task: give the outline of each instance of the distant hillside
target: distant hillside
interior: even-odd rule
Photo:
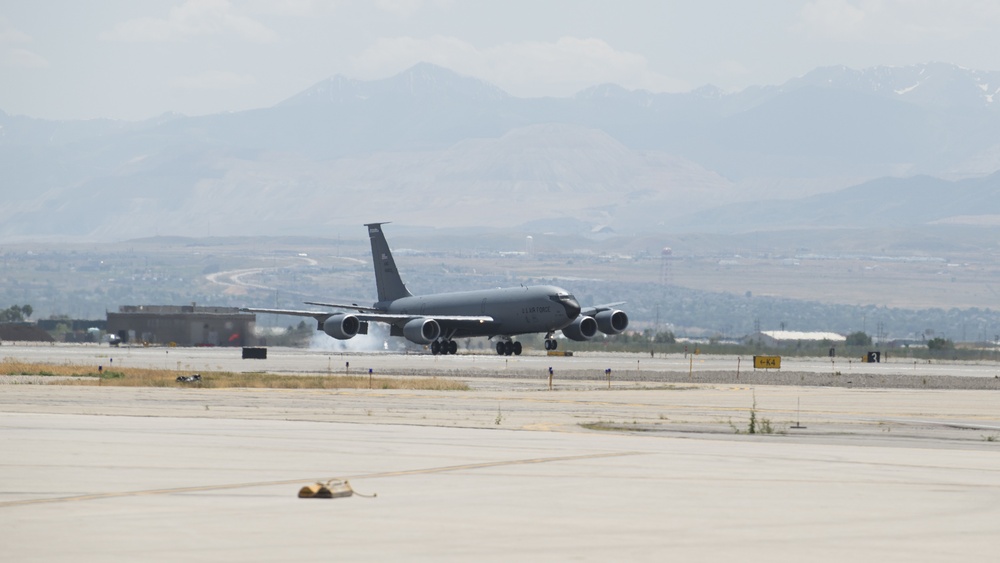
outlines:
[[[748,209],[790,209],[770,216],[767,228],[801,226],[827,222],[863,226],[963,219],[994,213],[989,205],[976,205],[977,197],[992,197],[995,177],[954,206],[919,190],[953,189],[930,178],[974,179],[1000,170],[1000,75],[938,64],[853,70],[840,67],[822,68],[783,84],[727,93],[708,87],[681,94],[658,94],[602,84],[569,98],[516,99],[491,84],[425,63],[383,80],[359,81],[334,76],[270,108],[197,117],[169,114],[137,124],[105,120],[57,122],[0,114],[0,238],[67,236],[114,240],[153,235],[323,234],[338,225],[389,218],[417,226],[515,226],[546,223],[584,232],[603,226],[627,232],[756,228],[740,215]],[[826,210],[822,216],[802,210],[812,204]],[[829,194],[853,185],[868,185],[833,196]],[[739,211],[713,208],[740,203]],[[896,183],[881,177],[912,178]],[[846,197],[851,206],[837,212]]]
[[[799,199],[747,202],[728,205],[697,213],[675,226],[680,229],[692,229],[703,227],[710,221],[718,232],[733,232],[782,229],[905,228],[935,224],[1000,225],[1000,172],[985,177],[951,182],[926,176],[906,178],[882,178],[839,191]]]

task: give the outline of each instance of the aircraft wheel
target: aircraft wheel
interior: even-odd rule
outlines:
[[[556,350],[558,345],[558,341],[554,340],[549,341],[551,342],[551,350]]]
[[[553,341],[550,339],[546,339],[544,342],[544,346],[545,350],[551,350],[552,348]]]
[[[513,354],[516,355],[521,355],[522,351],[522,344],[519,342],[514,342],[513,345]]]
[[[432,355],[438,355],[441,351],[441,343],[436,340],[431,343],[430,349],[431,348]]]
[[[458,344],[454,341],[449,341],[448,344],[448,353],[452,355],[456,354],[458,349]]]
[[[505,353],[505,343],[501,341],[496,343],[496,350],[498,355],[504,355]]]
[[[504,343],[504,354],[508,356],[512,355],[513,353],[514,347],[514,343],[510,341],[508,341]]]

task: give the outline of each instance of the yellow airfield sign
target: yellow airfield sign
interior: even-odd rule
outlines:
[[[781,365],[781,356],[753,356],[754,364],[754,369],[780,369]]]

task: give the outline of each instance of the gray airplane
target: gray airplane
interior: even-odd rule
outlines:
[[[390,336],[402,336],[416,344],[429,345],[433,354],[455,354],[457,350],[456,338],[479,337],[497,338],[496,350],[499,355],[521,355],[522,345],[512,337],[532,333],[545,333],[545,350],[555,350],[558,346],[553,334],[561,330],[566,337],[578,341],[591,340],[599,330],[606,334],[618,334],[628,327],[628,315],[615,307],[623,303],[616,303],[582,308],[574,296],[564,289],[553,286],[529,286],[415,296],[410,293],[402,281],[382,230],[383,223],[366,224],[371,243],[378,297],[378,301],[369,307],[349,304],[310,302],[305,304],[355,311],[350,313],[340,312],[250,308],[242,309],[250,312],[292,315],[316,318],[317,329],[336,339],[345,340],[366,332],[371,321],[390,324]]]

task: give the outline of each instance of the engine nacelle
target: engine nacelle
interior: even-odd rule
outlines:
[[[328,335],[336,339],[343,340],[350,339],[357,335],[361,327],[361,323],[358,318],[352,315],[343,313],[338,313],[327,317],[323,323],[323,331]]]
[[[434,319],[422,318],[418,318],[408,321],[403,328],[403,334],[406,339],[417,344],[425,345],[429,344],[438,339],[441,333],[440,325]]]
[[[610,335],[622,333],[627,328],[629,320],[627,314],[620,310],[608,310],[598,313],[595,317],[599,330],[604,333]]]
[[[563,334],[568,338],[575,341],[585,341],[589,340],[595,336],[598,330],[598,322],[592,317],[580,315],[571,324],[561,329]]]

